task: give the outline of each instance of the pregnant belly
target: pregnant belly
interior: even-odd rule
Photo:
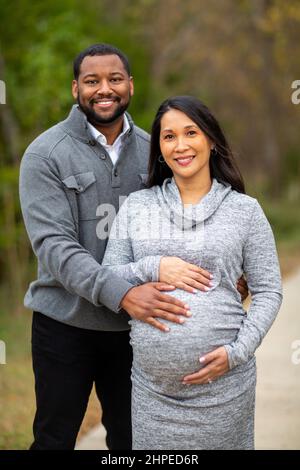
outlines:
[[[202,355],[234,340],[239,330],[244,314],[242,306],[231,296],[226,297],[222,296],[222,303],[217,292],[192,294],[179,290],[171,294],[189,304],[192,312],[192,317],[187,319],[182,325],[160,320],[170,327],[170,332],[165,333],[145,323],[135,320],[131,320],[131,343],[133,347],[134,359],[134,369],[142,373],[147,380],[162,381],[171,380],[169,381],[179,380],[185,375],[199,370],[201,366],[198,360]]]

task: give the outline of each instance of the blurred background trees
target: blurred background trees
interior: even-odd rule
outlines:
[[[300,150],[299,123],[300,107],[291,103],[291,83],[300,77],[300,5],[298,0],[227,0],[227,2],[195,0],[113,0],[88,0],[84,2],[67,0],[38,1],[31,3],[26,0],[11,2],[0,0],[1,21],[0,78],[5,81],[7,90],[7,105],[0,105],[0,249],[0,280],[16,301],[16,308],[31,274],[31,253],[23,227],[17,193],[18,170],[21,157],[26,146],[41,132],[66,116],[72,103],[70,88],[72,77],[72,61],[77,52],[94,42],[111,42],[126,52],[131,60],[136,90],[130,110],[136,122],[148,131],[159,103],[168,96],[176,94],[194,94],[208,104],[222,123],[238,156],[250,193],[261,197],[270,203],[270,215],[280,236],[285,236],[286,227],[293,234],[299,219],[292,209],[300,200]],[[282,220],[282,212],[286,212],[286,206],[291,212],[293,220]],[[278,201],[286,202],[283,209],[272,211]]]

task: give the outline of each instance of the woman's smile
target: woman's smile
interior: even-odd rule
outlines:
[[[195,156],[180,156],[182,157],[177,157],[174,159],[180,166],[185,167],[189,166],[192,162],[194,160]]]

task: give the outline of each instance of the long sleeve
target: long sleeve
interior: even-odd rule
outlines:
[[[41,265],[69,292],[80,296],[97,306],[105,305],[116,313],[121,300],[132,285],[112,271],[101,266],[85,248],[79,243],[76,224],[60,178],[49,160],[38,155],[26,153],[22,160],[20,172],[20,194],[21,206],[26,228],[34,251]]]
[[[130,235],[130,226],[134,210],[133,204],[130,203],[130,195],[122,205],[114,221],[111,229],[109,238],[102,264],[116,274],[132,284],[137,285],[153,281],[158,281],[159,277],[159,268],[161,256],[146,256],[134,262],[134,257]]]
[[[247,362],[255,352],[273,323],[280,308],[282,300],[282,288],[280,270],[274,237],[269,223],[261,207],[256,200],[255,205],[249,225],[249,230],[243,253],[243,267],[247,280],[252,300],[248,313],[245,317],[235,341],[225,347],[228,353],[230,370],[236,366]]]

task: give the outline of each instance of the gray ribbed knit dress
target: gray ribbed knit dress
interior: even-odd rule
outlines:
[[[269,224],[258,202],[249,196],[241,194],[214,179],[210,192],[197,205],[183,206],[174,178],[165,180],[162,187],[158,186],[132,193],[123,204],[114,222],[103,263],[135,285],[158,280],[159,263],[162,256],[175,256],[206,269],[214,275],[213,286],[209,292],[198,291],[194,294],[178,289],[168,293],[190,305],[192,316],[182,325],[169,322],[170,332],[164,333],[145,323],[131,319],[131,342],[134,355],[132,373],[132,405],[133,449],[191,449],[252,449],[254,445],[254,415],[256,378],[255,351],[275,319],[281,304],[281,279],[274,238]],[[229,357],[230,371],[209,384],[183,386],[182,380],[185,375],[198,371],[202,367],[199,361],[200,356],[224,345]],[[252,300],[248,314],[244,311],[240,296],[236,288],[237,279],[245,272]]]

